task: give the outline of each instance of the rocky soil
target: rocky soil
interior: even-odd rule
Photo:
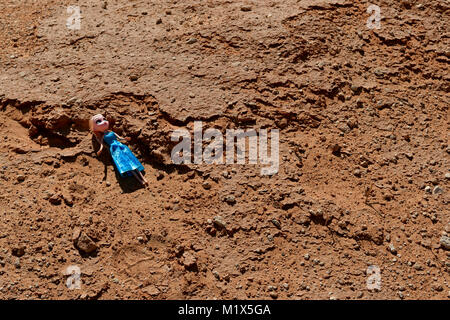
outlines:
[[[450,299],[450,245],[449,44],[449,0],[358,1],[340,0],[169,1],[3,0],[0,6],[0,299]],[[170,159],[172,131],[181,128],[192,130],[194,121],[202,119],[204,128],[280,129],[280,169],[273,177],[260,175],[260,165],[174,165]],[[118,178],[108,152],[96,158],[87,119],[101,111],[114,123],[114,131],[131,139],[128,144],[144,165],[151,188],[143,189],[133,180]],[[70,30],[66,24],[70,4],[81,7],[81,30]],[[365,23],[371,14],[366,11],[372,2],[381,8],[381,29],[369,29]],[[370,290],[370,265],[379,267],[381,286]],[[79,270],[79,289],[73,287],[77,277],[72,270]]]

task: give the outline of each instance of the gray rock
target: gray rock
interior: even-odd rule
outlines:
[[[281,225],[279,221],[276,219],[271,219],[271,222],[279,229],[281,229]]]
[[[231,205],[236,203],[236,200],[234,195],[227,195],[224,199],[224,201]]]
[[[438,186],[435,186],[433,190],[433,194],[441,194],[443,193],[443,189]]]
[[[396,248],[395,247],[391,242],[388,247],[388,249],[392,254],[396,254],[397,252]]]
[[[184,252],[183,255],[183,262],[182,260],[183,265],[187,268],[192,268],[196,266],[197,261],[196,257],[189,252]]]
[[[222,217],[220,216],[215,216],[213,219],[213,224],[222,229],[225,229],[226,227],[226,223],[224,222]]]
[[[440,244],[444,249],[449,250],[450,250],[450,237],[446,235],[442,235],[442,237],[440,239]]]

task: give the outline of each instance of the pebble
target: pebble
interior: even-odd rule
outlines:
[[[305,260],[309,260],[310,258],[310,256],[307,252],[304,256]]]
[[[184,252],[183,255],[183,265],[187,268],[191,268],[196,266],[197,259],[196,258],[196,257],[189,252]]]
[[[438,186],[435,186],[433,190],[433,194],[441,194],[443,193],[443,189]]]
[[[19,183],[24,181],[25,180],[25,176],[23,175],[18,175],[17,178],[17,180]]]
[[[236,200],[234,195],[227,195],[224,200],[226,200],[224,201],[231,205],[236,203]]]
[[[156,296],[160,294],[160,293],[159,289],[155,286],[154,285],[150,285],[146,287],[141,290],[147,293],[152,296]]]
[[[187,40],[187,44],[193,44],[197,42],[197,39],[195,38],[189,38],[191,39]]]
[[[445,179],[450,180],[450,172],[448,173],[445,174]]]
[[[17,268],[20,268],[21,267],[20,263],[20,259],[21,258],[17,257],[14,262],[14,266]]]
[[[160,18],[159,17],[156,21],[156,24],[161,24],[162,23],[162,19]]]
[[[25,246],[19,246],[12,248],[12,255],[18,257],[20,257],[24,255],[25,253]]]
[[[449,250],[450,250],[450,237],[446,235],[442,235],[440,239],[440,244],[444,249]]]
[[[248,12],[252,10],[252,7],[248,5],[245,5],[241,7],[241,11],[246,12]]]
[[[49,198],[49,202],[54,205],[58,205],[61,204],[62,201],[60,195],[58,194],[54,194]]]
[[[215,216],[213,219],[213,223],[220,228],[226,228],[226,223],[224,222],[222,217],[220,216]]]
[[[392,254],[396,254],[397,252],[396,248],[395,247],[391,242],[388,247],[388,249]]]
[[[281,229],[281,225],[280,222],[276,219],[272,219],[271,222],[279,229]]]
[[[270,295],[271,298],[276,299],[278,298],[278,294],[275,292],[271,292]]]
[[[419,271],[423,270],[423,268],[419,263],[415,263],[413,267],[415,270]]]
[[[432,190],[430,186],[426,186],[424,190],[426,191],[424,192],[431,193],[432,191]]]
[[[94,252],[96,249],[97,251],[97,246],[90,237],[85,234],[86,233],[81,232],[81,233],[77,240],[76,241],[76,247],[81,251],[88,254]]]

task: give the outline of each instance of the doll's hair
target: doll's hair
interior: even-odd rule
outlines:
[[[89,121],[89,128],[92,133],[93,131],[93,118],[95,117],[91,117]]]

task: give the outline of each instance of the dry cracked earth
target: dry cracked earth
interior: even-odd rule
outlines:
[[[0,299],[450,299],[450,246],[449,43],[449,0],[355,1],[346,0],[174,1],[2,0],[0,10]],[[260,175],[260,164],[172,164],[170,134],[177,129],[192,129],[196,120],[201,120],[205,129],[279,129],[279,172],[271,176]],[[94,113],[103,113],[114,123],[113,131],[132,139],[127,143],[143,164],[151,187],[144,190],[133,180],[118,178],[108,152],[97,158],[87,121]],[[371,3],[380,6],[380,28],[367,28]],[[81,29],[71,28],[68,6],[80,6]]]

